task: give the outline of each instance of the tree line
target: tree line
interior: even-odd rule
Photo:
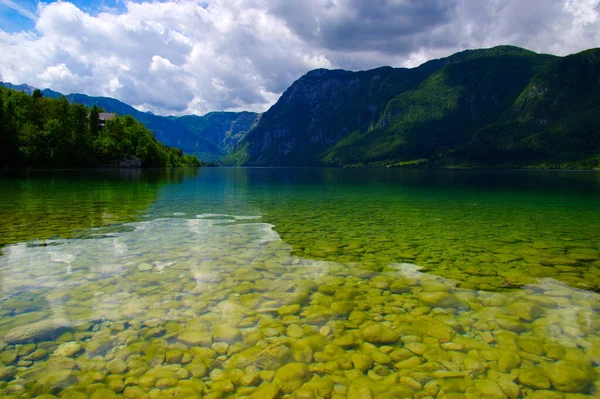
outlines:
[[[153,133],[131,116],[118,116],[104,122],[100,120],[100,113],[105,110],[96,106],[90,108],[81,104],[71,103],[63,96],[57,99],[43,97],[41,90],[35,90],[32,95],[10,89],[0,87],[0,166],[22,168],[88,168],[100,165],[118,165],[120,160],[134,157],[140,160],[143,167],[196,167],[201,165],[197,157],[183,154],[180,149],[165,146],[154,137]]]

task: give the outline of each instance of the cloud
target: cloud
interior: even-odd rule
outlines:
[[[99,9],[89,14],[67,1],[38,4],[35,31],[10,33],[0,30],[0,51],[3,55],[0,72],[5,80],[58,90],[115,97],[139,108],[161,114],[201,114],[216,110],[266,110],[293,81],[312,68],[366,69],[383,65],[415,66],[429,59],[448,55],[463,49],[508,44],[518,45],[537,51],[564,55],[597,45],[600,41],[599,0],[402,0],[308,0],[300,1],[264,0],[170,0],[159,2],[125,2],[124,7]],[[16,4],[10,0],[0,0],[3,5]]]
[[[37,17],[34,13],[24,7],[21,6],[17,4],[12,0],[0,0],[0,4],[8,7],[13,9],[23,16],[27,18],[36,21]]]

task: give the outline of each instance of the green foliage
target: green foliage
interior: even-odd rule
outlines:
[[[185,155],[179,149],[168,147],[156,140],[153,134],[140,123],[130,116],[117,117],[103,124],[98,115],[104,110],[96,106],[89,108],[83,105],[69,102],[66,97],[52,98],[44,98],[39,90],[34,91],[32,96],[9,89],[0,88],[0,164],[4,166],[21,167],[53,168],[78,167],[94,167],[98,165],[118,166],[121,160],[135,158],[139,159],[144,167],[200,167],[200,161],[195,156]]]
[[[563,58],[539,54],[512,46],[501,46],[490,49],[465,51],[440,60],[434,60],[414,69],[381,68],[370,71],[355,72],[322,70],[310,72],[292,85],[275,105],[263,115],[257,127],[246,136],[226,159],[228,163],[255,165],[320,165],[343,166],[434,167],[524,167],[594,168],[600,155],[600,120],[596,115],[600,106],[600,50],[596,49]]]

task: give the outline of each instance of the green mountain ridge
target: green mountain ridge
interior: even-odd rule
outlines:
[[[311,71],[292,84],[273,107],[263,114],[256,127],[244,136],[229,155],[222,158],[226,164],[266,166],[357,166],[486,167],[597,168],[600,162],[600,124],[597,117],[600,103],[600,49],[593,49],[565,57],[546,55],[511,46],[501,46],[488,49],[463,51],[446,58],[430,61],[414,69],[384,67],[366,71],[319,70]]]

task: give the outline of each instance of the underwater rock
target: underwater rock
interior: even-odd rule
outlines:
[[[11,367],[0,367],[0,381],[8,381],[14,377],[17,373],[17,368],[13,366],[9,366]]]
[[[589,386],[592,382],[594,378],[594,373],[592,368],[587,364],[571,361],[559,361],[544,367],[545,372],[554,388],[560,391],[565,392],[583,393],[588,391]]]
[[[53,319],[49,320],[44,320],[27,325],[14,328],[5,334],[4,339],[8,344],[18,344],[32,341],[53,340],[69,329],[69,323],[67,320],[59,319]]]
[[[74,356],[80,353],[83,349],[81,345],[76,342],[72,341],[61,344],[53,353],[53,356],[57,356],[70,357]]]
[[[364,339],[368,342],[376,344],[393,343],[397,341],[400,337],[399,333],[384,325],[379,323],[375,323],[367,326],[362,331],[362,335]]]
[[[258,354],[255,361],[256,364],[259,368],[269,370],[276,370],[286,363],[289,359],[290,355],[290,350],[287,345],[279,344],[275,344],[268,347]]]
[[[241,338],[241,333],[238,329],[226,324],[222,324],[215,326],[213,334],[213,340],[216,342],[225,342],[229,344],[233,344]]]
[[[277,370],[273,381],[276,386],[280,388],[281,392],[288,394],[301,387],[303,383],[307,382],[310,378],[311,374],[307,366],[302,363],[290,363],[285,365]]]

